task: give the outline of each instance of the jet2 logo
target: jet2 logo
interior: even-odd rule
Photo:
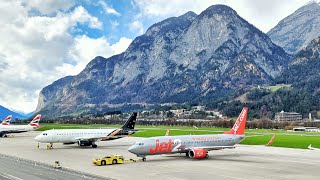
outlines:
[[[156,145],[155,148],[150,148],[149,151],[151,154],[160,153],[164,153],[173,151],[172,150],[172,146],[173,142],[170,138],[168,142],[163,142],[159,143],[161,142],[157,139],[156,141]]]
[[[238,120],[234,125],[232,129],[234,130],[234,134],[236,134],[241,124],[241,123],[243,120],[247,110],[245,109],[244,109],[241,114]]]

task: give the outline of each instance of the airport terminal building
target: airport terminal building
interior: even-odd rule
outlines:
[[[291,121],[302,121],[302,115],[298,113],[294,112],[286,112],[282,111],[280,112],[275,114],[275,120],[276,122]]]

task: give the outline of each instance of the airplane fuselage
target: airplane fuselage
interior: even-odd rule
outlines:
[[[36,141],[44,143],[76,143],[80,140],[85,139],[92,139],[104,137],[108,138],[107,137],[111,134],[117,130],[118,129],[66,129],[62,130],[49,130],[42,133],[35,138]],[[121,136],[117,136],[118,139]],[[122,136],[125,137],[125,136],[126,135]],[[107,140],[109,139],[104,139]]]
[[[6,132],[7,134],[10,133],[18,133],[32,131],[36,129],[36,127],[28,125],[3,125],[5,126],[0,126],[0,132]]]
[[[217,150],[223,147],[231,147],[238,143],[244,139],[244,135],[220,134],[216,135],[195,135],[173,136],[161,136],[144,139],[138,142],[134,145],[129,148],[130,152],[139,156],[154,155],[161,154],[180,153],[184,153],[188,152],[191,148],[201,148],[213,150],[216,148]]]

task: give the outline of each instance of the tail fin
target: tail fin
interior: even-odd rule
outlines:
[[[167,129],[165,136],[169,136],[170,134],[170,129]]]
[[[41,119],[41,114],[39,114],[28,124],[31,126],[35,127],[39,127],[39,123]]]
[[[10,123],[12,119],[12,115],[7,116],[2,122],[2,125],[9,125],[12,123]]]
[[[125,123],[122,128],[123,129],[134,129],[135,124],[137,116],[137,114],[135,111]]]
[[[275,133],[267,144],[267,146],[271,146],[273,143],[276,136],[276,133]]]
[[[247,115],[248,111],[248,108],[246,107],[244,107],[241,112],[239,116],[232,129],[224,133],[224,134],[228,134],[243,135],[244,133],[245,128],[246,124]]]

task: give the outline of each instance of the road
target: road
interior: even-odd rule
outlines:
[[[107,179],[105,178],[101,178],[91,175],[69,170],[62,170],[64,169],[59,170],[44,164],[38,163],[9,156],[0,155],[0,165],[1,169],[0,174],[0,179],[3,180],[67,180],[65,179],[72,180],[94,180]]]

